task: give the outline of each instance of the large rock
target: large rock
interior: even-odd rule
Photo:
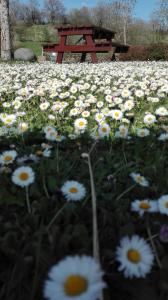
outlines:
[[[32,50],[28,48],[17,48],[19,49],[15,50],[14,55],[14,59],[17,60],[27,61],[31,61],[35,59],[35,56]]]

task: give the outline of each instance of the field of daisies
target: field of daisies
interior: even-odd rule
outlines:
[[[38,64],[0,64],[0,299],[9,300],[162,300],[168,300],[168,62],[117,62],[96,64],[68,64],[58,65],[50,63]]]

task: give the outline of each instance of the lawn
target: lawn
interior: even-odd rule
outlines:
[[[49,63],[39,64],[0,64],[0,237],[0,259],[1,263],[0,282],[0,299],[11,300],[39,300],[43,299],[56,300],[95,300],[99,299],[110,300],[164,300],[168,299],[168,142],[168,62],[119,62],[96,64],[69,64],[57,65]]]

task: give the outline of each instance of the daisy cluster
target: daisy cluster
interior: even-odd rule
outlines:
[[[93,139],[111,137],[129,139],[133,135],[142,138],[150,135],[154,128],[157,129],[157,138],[161,141],[168,140],[168,126],[167,122],[168,110],[167,98],[168,92],[168,63],[143,62],[123,63],[103,63],[98,65],[80,64],[61,65],[45,64],[31,64],[27,65],[21,64],[16,65],[0,64],[0,104],[1,108],[0,117],[0,135],[5,136],[13,134],[22,134],[28,130],[32,131],[36,129],[41,130],[47,126],[52,126],[55,130],[56,135],[52,134],[52,139],[61,140],[63,135],[73,140],[85,132]],[[50,134],[45,137],[51,139]]]
[[[75,140],[82,136],[95,140],[102,139],[124,139],[132,142],[136,138],[142,142],[145,138],[154,137],[151,145],[156,142],[164,149],[161,142],[168,140],[168,63],[143,62],[119,63],[103,63],[98,65],[80,64],[57,65],[51,64],[20,64],[14,65],[0,64],[0,139],[7,142],[11,138],[18,139],[18,143],[0,151],[0,172],[9,186],[9,178],[3,174],[9,173],[11,182],[21,190],[26,189],[27,202],[31,212],[31,203],[28,192],[30,186],[41,178],[42,185],[48,200],[50,196],[47,190],[46,178],[51,176],[46,169],[49,165],[49,161],[53,162],[52,168],[56,168],[54,163],[58,164],[59,143],[66,148],[63,141]],[[103,277],[103,272],[98,262],[91,257],[85,255],[68,256],[52,267],[44,285],[44,295],[47,300],[96,300],[100,298],[102,290],[106,286]],[[154,254],[150,246],[144,238],[135,234],[121,238],[114,255],[119,271],[123,272],[125,277],[144,277],[151,271],[154,261]],[[69,167],[64,180],[61,173],[57,172],[61,179],[61,184],[57,184],[58,189],[65,201],[78,203],[88,197],[88,191],[83,182],[79,180],[77,172],[70,179]],[[159,213],[168,215],[168,196],[166,192],[159,199],[151,200],[147,198],[141,200],[136,198],[131,204],[131,211],[136,212],[141,216],[147,213]],[[151,186],[149,182],[140,172],[130,172],[130,176],[134,183],[133,187],[138,185],[145,189]],[[40,137],[40,144],[33,145],[31,151],[26,149],[30,136]],[[82,158],[88,158],[88,153],[83,153]],[[124,157],[127,166],[127,156]],[[56,185],[54,180],[54,194]],[[73,169],[74,163],[70,168]]]

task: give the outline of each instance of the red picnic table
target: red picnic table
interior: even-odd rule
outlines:
[[[87,53],[90,53],[92,63],[98,63],[97,53],[106,53],[112,51],[112,55],[111,60],[115,60],[115,53],[124,53],[128,51],[128,46],[113,42],[112,40],[115,36],[115,32],[110,30],[94,26],[68,26],[70,27],[64,26],[60,26],[62,27],[57,27],[58,35],[60,38],[59,44],[47,44],[43,45],[43,52],[49,52],[58,53],[56,60],[57,63],[62,63],[63,59],[64,53],[68,52],[73,53],[81,53],[81,62],[85,62]],[[70,45],[66,44],[68,36],[81,36],[75,45]],[[82,41],[83,39],[83,44],[78,44]]]

